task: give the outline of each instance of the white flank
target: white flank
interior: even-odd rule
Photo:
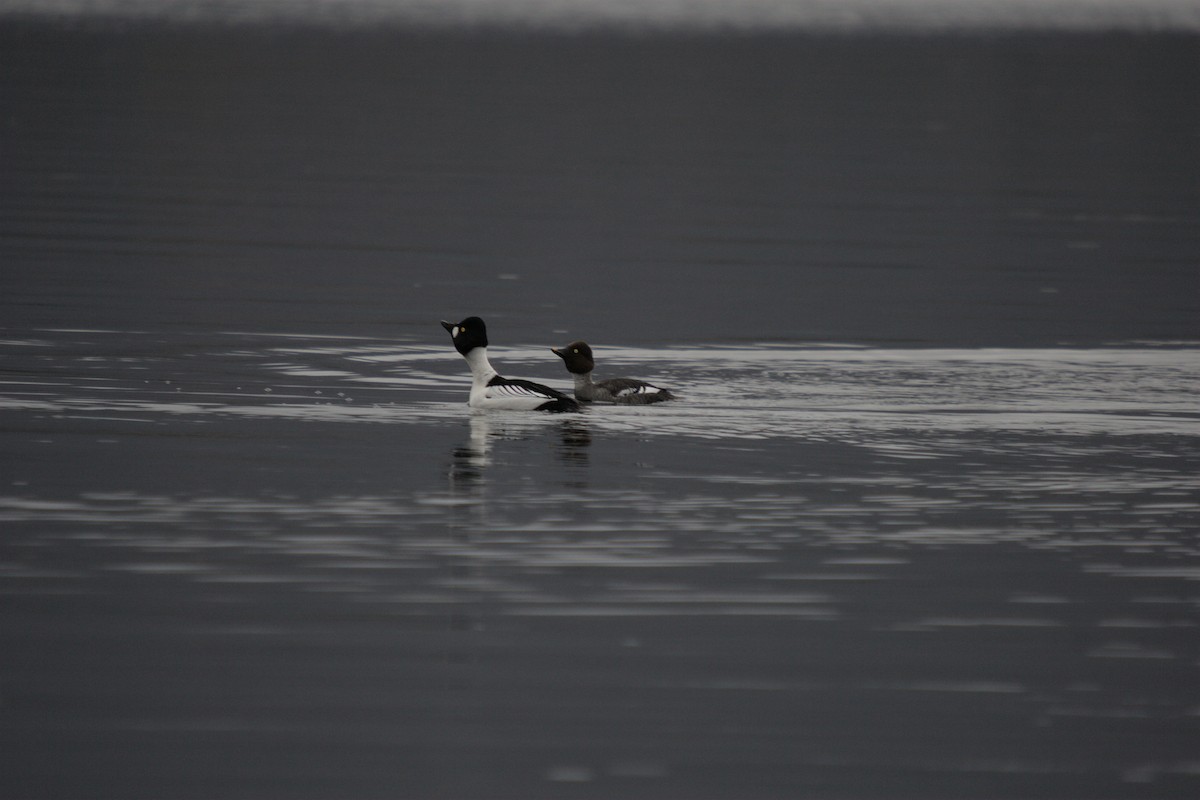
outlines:
[[[489,387],[488,383],[498,375],[488,359],[487,347],[477,347],[468,352],[464,357],[472,371],[472,384],[468,404],[471,408],[505,410],[534,410],[554,397],[518,385],[500,384]]]

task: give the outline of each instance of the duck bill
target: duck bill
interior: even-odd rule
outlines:
[[[452,323],[442,320],[440,323],[443,328],[448,332],[452,333],[454,328],[456,327],[454,323]]]

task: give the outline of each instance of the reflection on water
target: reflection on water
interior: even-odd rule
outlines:
[[[418,701],[439,725],[422,740],[479,754],[507,740],[524,766],[512,785],[586,785],[702,788],[711,777],[695,753],[713,753],[724,775],[769,774],[783,785],[835,785],[868,796],[894,772],[929,790],[956,775],[982,775],[1008,793],[1085,786],[1102,796],[1150,786],[1157,796],[1189,796],[1199,771],[1190,749],[1197,705],[1197,564],[1200,353],[1194,346],[1134,346],[1089,350],[894,350],[760,346],[651,350],[606,347],[606,366],[680,385],[685,399],[665,406],[594,408],[579,416],[470,413],[459,357],[440,345],[228,334],[199,338],[104,331],[8,331],[0,387],[2,439],[13,454],[0,490],[3,596],[43,615],[38,623],[65,637],[78,604],[121,610],[99,634],[171,620],[160,657],[218,632],[260,644],[266,664],[289,671],[283,640],[306,653],[339,691],[352,692],[320,655],[367,638],[397,649],[381,660],[407,675],[402,687],[380,678],[371,687],[402,707]],[[285,730],[321,739],[294,707],[252,710],[222,722],[170,710],[170,702],[127,723],[137,729]],[[504,361],[555,384],[558,371],[538,347],[509,348]],[[525,714],[563,735],[553,747],[509,721]],[[35,680],[10,664],[3,692]],[[94,724],[108,733],[126,724],[100,713]],[[150,676],[145,697],[176,690]],[[342,734],[367,735],[353,720],[338,720]],[[450,668],[456,692],[440,694]]]
[[[560,455],[564,462],[587,464],[587,449],[592,442],[588,420],[571,417],[564,418],[541,415],[519,414],[497,414],[473,410],[468,414],[469,435],[466,445],[454,449],[455,475],[465,475],[472,479],[479,479],[491,462],[490,454],[495,441],[516,440],[545,436],[548,429],[558,432]]]

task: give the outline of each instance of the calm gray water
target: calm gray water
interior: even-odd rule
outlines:
[[[1200,789],[1200,489],[1200,154],[1196,39],[1185,36],[643,36],[74,25],[5,21],[0,40],[0,796],[18,798],[566,798],[1193,798]],[[567,387],[569,377],[548,348],[583,336],[595,345],[601,372],[648,378],[679,391],[680,401],[647,408],[593,408],[583,415],[471,414],[465,405],[469,376],[437,320],[471,314],[489,320],[493,361],[506,373]]]

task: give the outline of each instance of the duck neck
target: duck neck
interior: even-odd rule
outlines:
[[[477,384],[486,384],[498,374],[489,361],[486,347],[476,347],[464,355],[473,376],[473,381]]]
[[[592,372],[590,371],[585,373],[573,373],[574,383],[574,388],[577,391],[593,387]]]

